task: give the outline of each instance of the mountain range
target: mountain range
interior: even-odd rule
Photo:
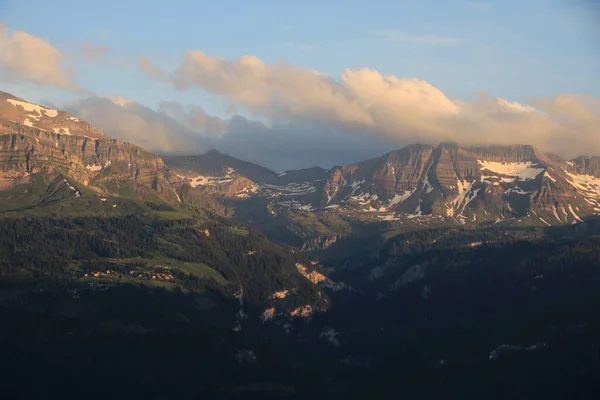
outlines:
[[[449,218],[460,224],[506,221],[514,219],[548,225],[578,222],[583,218],[600,212],[600,157],[580,157],[573,160],[563,160],[551,154],[544,154],[531,145],[500,146],[483,148],[460,147],[453,144],[443,144],[438,146],[412,145],[386,154],[381,157],[327,170],[316,168],[286,172],[279,174],[262,169],[259,175],[255,171],[259,166],[230,161],[230,157],[212,151],[204,155],[189,157],[169,157],[165,163],[192,187],[231,197],[246,198],[251,197],[276,198],[278,204],[286,204],[307,211],[336,210],[342,214],[361,213],[385,220],[402,218],[433,217]],[[221,165],[215,170],[212,165]]]
[[[567,161],[529,145],[465,147],[452,143],[407,146],[372,159],[326,169],[318,167],[279,172],[214,151],[190,156],[160,156],[118,139],[67,113],[0,92],[0,314],[5,332],[0,338],[6,382],[27,398],[72,390],[79,396],[89,390],[91,376],[111,385],[95,385],[96,395],[114,396],[114,386],[146,398],[386,398],[400,390],[409,398],[550,398],[560,392],[563,398],[597,398],[600,366],[598,308],[600,205],[600,157],[580,157]],[[35,386],[20,382],[35,376]]]
[[[206,193],[222,201],[234,216],[241,221],[257,225],[271,236],[306,249],[327,246],[357,230],[357,222],[404,226],[408,229],[439,226],[496,227],[544,227],[579,223],[600,213],[600,157],[581,157],[571,160],[563,160],[553,154],[546,154],[530,145],[498,146],[482,148],[460,147],[456,144],[424,145],[417,144],[394,151],[377,158],[325,170],[320,167],[276,173],[255,165],[241,162],[215,151],[195,156],[176,156],[165,158],[166,165],[178,176],[187,190],[180,196],[184,202],[198,193]]]
[[[462,147],[453,143],[444,143],[436,146],[415,144],[388,153],[380,157],[326,170],[318,167],[276,173],[264,167],[237,159],[213,150],[201,155],[158,157],[137,146],[117,140],[66,112],[45,108],[3,92],[0,96],[0,131],[4,132],[0,144],[4,199],[18,202],[21,209],[46,204],[59,188],[71,190],[71,197],[110,196],[120,198],[151,200],[175,205],[194,204],[201,207],[210,206],[246,221],[260,220],[262,225],[274,222],[283,215],[314,215],[318,218],[334,217],[341,220],[394,221],[424,225],[447,224],[478,226],[494,224],[532,226],[547,226],[576,223],[600,213],[600,157],[583,157],[567,160],[540,151],[532,145],[477,147]],[[43,194],[28,192],[26,187],[41,176],[45,177]],[[4,211],[11,211],[11,201],[4,201]],[[334,230],[327,233],[333,237],[341,233]]]

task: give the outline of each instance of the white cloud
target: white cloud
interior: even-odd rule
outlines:
[[[319,165],[326,168],[377,156],[395,148],[412,143],[436,143],[442,141],[454,141],[464,144],[535,144],[544,149],[567,157],[600,152],[600,132],[589,129],[600,126],[598,98],[569,95],[558,96],[554,98],[532,100],[543,112],[522,104],[482,95],[469,103],[454,102],[457,112],[440,114],[438,124],[444,128],[436,134],[433,130],[398,131],[396,135],[384,134],[378,130],[357,125],[349,126],[332,120],[327,122],[307,119],[268,125],[235,115],[227,120],[208,116],[201,108],[172,102],[163,102],[156,111],[130,100],[117,97],[104,98],[94,97],[73,103],[67,109],[75,115],[90,122],[116,137],[134,143],[159,154],[195,154],[215,148],[240,158],[264,165],[278,171]]]
[[[181,89],[193,86],[199,86],[213,93],[218,94],[258,115],[266,115],[275,120],[288,117],[309,115],[317,119],[328,119],[333,116],[337,119],[354,123],[370,123],[370,118],[353,99],[349,91],[329,77],[314,71],[293,67],[283,63],[271,66],[254,56],[244,56],[234,62],[219,58],[212,58],[197,50],[185,54],[181,66],[172,76],[174,84]]]
[[[132,106],[136,104],[134,101],[120,96],[115,96],[107,95],[109,96],[105,96],[105,98],[111,101],[116,105],[126,108],[129,106]]]
[[[233,104],[270,121],[272,125],[332,126],[354,132],[362,132],[374,140],[389,140],[400,145],[416,142],[434,142],[450,140],[466,144],[504,144],[527,143],[569,157],[581,152],[600,151],[600,124],[597,97],[563,94],[549,99],[530,99],[530,105],[484,95],[467,102],[450,99],[440,90],[429,83],[418,79],[384,75],[374,69],[346,69],[337,80],[316,71],[294,67],[284,63],[267,64],[254,55],[243,56],[236,60],[211,57],[201,52],[192,51],[185,54],[180,65],[170,76],[173,83],[179,89],[198,87],[224,97]]]
[[[116,138],[139,145],[150,151],[160,154],[199,154],[215,148],[233,156],[260,164],[279,171],[317,165],[328,167],[356,161],[366,157],[374,157],[394,148],[394,144],[383,139],[373,140],[367,135],[330,125],[291,124],[270,126],[235,115],[227,120],[206,116],[205,120],[194,117],[205,112],[199,107],[187,106],[174,102],[162,102],[158,110],[153,110],[134,101],[116,96],[90,98],[73,102],[63,107],[74,115],[93,124]]]
[[[87,121],[105,131],[115,138],[136,144],[150,151],[160,153],[166,153],[190,151],[197,152],[209,150],[211,148],[203,148],[199,140],[199,134],[185,127],[164,113],[159,113],[132,100],[116,96],[99,97],[95,96],[82,100],[78,100],[67,105],[65,109],[81,119]]]
[[[178,102],[172,101],[164,101],[159,104],[158,111],[163,113],[171,117],[187,128],[205,135],[212,136],[218,136],[222,134],[226,131],[227,127],[226,123],[220,118],[209,116],[200,106],[184,105]]]
[[[414,130],[423,127],[423,120],[456,113],[457,107],[441,91],[428,83],[417,79],[401,79],[394,76],[385,76],[373,69],[346,70],[337,80],[316,71],[294,67],[283,63],[268,65],[254,56],[244,56],[234,61],[218,58],[212,58],[200,52],[187,52],[184,57],[181,65],[172,75],[173,83],[181,89],[197,86],[224,97],[234,104],[243,107],[256,115],[269,118],[274,123],[304,120],[327,122],[333,121],[351,127],[359,126],[371,128],[394,134],[401,128]]]
[[[544,150],[566,157],[600,154],[600,100],[592,96],[564,94],[551,98],[528,98],[528,104],[482,95],[467,102],[450,99],[441,90],[422,80],[385,75],[371,69],[345,70],[337,80],[315,71],[295,67],[282,63],[269,65],[252,55],[231,61],[194,52],[186,54],[178,69],[170,73],[150,68],[151,76],[168,79],[180,89],[196,87],[220,95],[230,102],[229,120],[210,116],[200,107],[165,101],[155,111],[134,101],[117,97],[94,97],[72,103],[68,110],[120,139],[132,142],[158,153],[199,153],[215,148],[241,158],[262,164],[277,170],[317,165],[329,167],[375,156],[389,150],[413,143],[436,143],[442,141],[453,141],[462,144],[533,144]],[[262,123],[235,115],[247,111],[267,123]]]
[[[39,84],[77,91],[82,90],[71,78],[63,63],[64,55],[56,48],[46,41],[40,38],[23,31],[14,31],[10,33],[7,26],[0,22],[0,71],[12,79],[20,79]]]

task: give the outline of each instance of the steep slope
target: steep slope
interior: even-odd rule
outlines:
[[[277,175],[277,179],[275,183],[283,184],[287,184],[295,182],[311,182],[324,180],[328,176],[328,171],[322,168],[318,167],[312,167],[298,170],[294,170],[286,171],[282,173]]]
[[[568,162],[570,166],[575,168],[577,173],[583,175],[590,175],[600,179],[600,156],[595,157],[579,157]]]
[[[164,160],[173,172],[172,183],[187,201],[200,200],[204,194],[217,195],[227,197],[246,197],[255,190],[255,181],[268,180],[275,177],[275,173],[265,168],[248,162],[242,161],[213,150],[202,155],[186,156],[165,156]]]
[[[164,156],[162,157],[166,164],[174,171],[186,176],[195,174],[207,176],[224,176],[230,173],[236,172],[240,175],[255,182],[265,182],[276,178],[276,174],[272,171],[264,167],[249,162],[243,161],[222,153],[216,150],[212,150],[204,154],[187,156]]]
[[[134,145],[109,138],[96,139],[80,136],[56,134],[11,122],[5,121],[1,123],[4,128],[13,133],[0,136],[0,176],[2,180],[1,186],[6,189],[21,182],[30,175],[39,174],[52,178],[61,175],[74,180],[74,184],[83,186],[100,194],[106,194],[144,198],[155,194],[164,201],[177,202],[176,194],[168,183],[168,171],[160,158]]]
[[[66,112],[47,108],[24,100],[16,97],[8,93],[0,91],[0,119],[11,121],[30,127],[36,128],[50,132],[68,135],[86,136],[92,138],[107,138],[110,136],[86,122],[81,120]],[[0,131],[7,132],[6,127],[3,127]]]
[[[99,130],[60,111],[42,108],[2,92],[0,112],[0,154],[0,196],[2,200],[1,211],[15,211],[35,208],[65,201],[67,208],[81,211],[86,200],[93,199],[99,204],[107,200],[103,197],[110,196],[134,201],[143,200],[152,202],[180,204],[178,196],[169,182],[171,174],[160,157],[154,155],[137,146],[111,138]],[[12,119],[34,118],[32,113],[37,113],[36,123],[19,123]],[[72,124],[62,129],[56,128],[67,120]],[[132,212],[140,207],[129,204]],[[124,212],[124,209],[108,211]],[[24,112],[32,114],[25,118]],[[113,202],[113,209],[119,206]]]
[[[309,314],[326,310],[329,305],[328,296],[299,270],[296,264],[305,262],[303,255],[270,242],[260,233],[223,219],[182,219],[174,221],[131,215],[117,218],[0,218],[0,288],[0,317],[4,322],[0,345],[3,354],[0,369],[12,372],[16,382],[31,373],[39,377],[34,393],[47,384],[54,387],[66,377],[74,382],[84,382],[91,374],[113,382],[110,390],[114,391],[115,381],[130,382],[137,399],[140,391],[134,388],[149,371],[168,366],[170,380],[188,375],[198,389],[198,398],[207,398],[205,390],[227,374],[240,369],[240,357],[244,355],[258,357],[263,367],[282,365],[274,353],[285,354],[288,359],[291,353],[271,350],[282,342],[291,344],[289,350],[293,352],[297,343],[293,335],[263,323],[266,310],[291,332],[295,330],[292,323],[302,327]],[[216,384],[225,391],[231,384],[227,381]],[[20,388],[19,393],[30,399],[31,392]],[[150,354],[158,349],[167,359]],[[174,395],[172,388],[169,393],[160,389],[168,399]],[[132,368],[134,377],[120,372]],[[152,398],[158,392],[154,389],[144,397]],[[54,359],[53,368],[47,368],[49,357]],[[199,364],[207,367],[197,377]],[[189,397],[190,391],[186,388],[184,398]],[[274,330],[279,338],[274,340]]]
[[[172,182],[183,195],[184,200],[192,201],[202,193],[206,193],[232,199],[246,199],[253,197],[266,199],[271,198],[276,198],[280,201],[288,201],[298,196],[313,195],[310,200],[318,192],[314,182],[324,181],[326,171],[318,167],[295,171],[290,171],[278,174],[268,169],[252,163],[240,160],[212,149],[205,154],[190,156],[164,156],[165,163],[173,173]]]

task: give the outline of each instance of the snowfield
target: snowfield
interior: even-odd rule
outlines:
[[[234,179],[229,175],[221,177],[208,176],[204,176],[200,175],[193,177],[187,177],[180,175],[176,175],[179,177],[186,180],[192,187],[203,186],[211,186],[224,184],[232,182]]]
[[[397,194],[391,199],[389,204],[388,207],[392,207],[398,204],[400,204],[409,198],[414,192],[414,190],[412,191],[405,191],[401,194]]]
[[[50,109],[34,104],[13,99],[6,99],[6,101],[16,107],[20,106],[26,111],[31,113],[35,113],[39,115],[29,115],[30,118],[33,118],[38,121],[41,116],[45,115],[51,118],[55,118],[58,114],[58,110]]]
[[[507,176],[514,177],[518,180],[523,180],[525,181],[534,179],[541,173],[545,171],[545,168],[537,166],[530,162],[516,163],[518,162],[509,163],[505,163],[477,160],[480,165],[481,171],[488,171],[497,174]]]
[[[565,171],[570,178],[569,183],[577,189],[581,190],[585,194],[583,195],[591,196],[595,198],[600,198],[600,179],[590,175],[586,175],[572,174]]]
[[[281,186],[269,184],[264,184],[258,185],[257,190],[263,194],[274,196],[286,195],[287,196],[295,196],[304,195],[316,192],[317,188],[310,182],[295,182],[284,186]]]

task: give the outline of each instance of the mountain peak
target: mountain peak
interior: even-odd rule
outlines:
[[[73,136],[85,136],[93,139],[102,138],[109,138],[107,134],[91,125],[64,111],[48,108],[19,98],[11,94],[0,91],[0,120],[5,120],[9,122],[19,124],[24,126],[58,134]],[[4,123],[3,131],[9,130]]]
[[[437,147],[441,149],[447,148],[450,149],[457,149],[460,147],[458,143],[457,142],[449,141],[447,142],[443,142],[439,143]]]
[[[251,180],[257,182],[266,182],[276,179],[277,174],[269,169],[247,161],[243,161],[214,149],[212,149],[203,154],[198,155],[178,156],[164,156],[163,158],[168,166],[182,176],[200,176],[223,177],[234,172]]]
[[[226,156],[227,154],[220,151],[216,149],[211,149],[204,154],[207,155],[217,155]]]

